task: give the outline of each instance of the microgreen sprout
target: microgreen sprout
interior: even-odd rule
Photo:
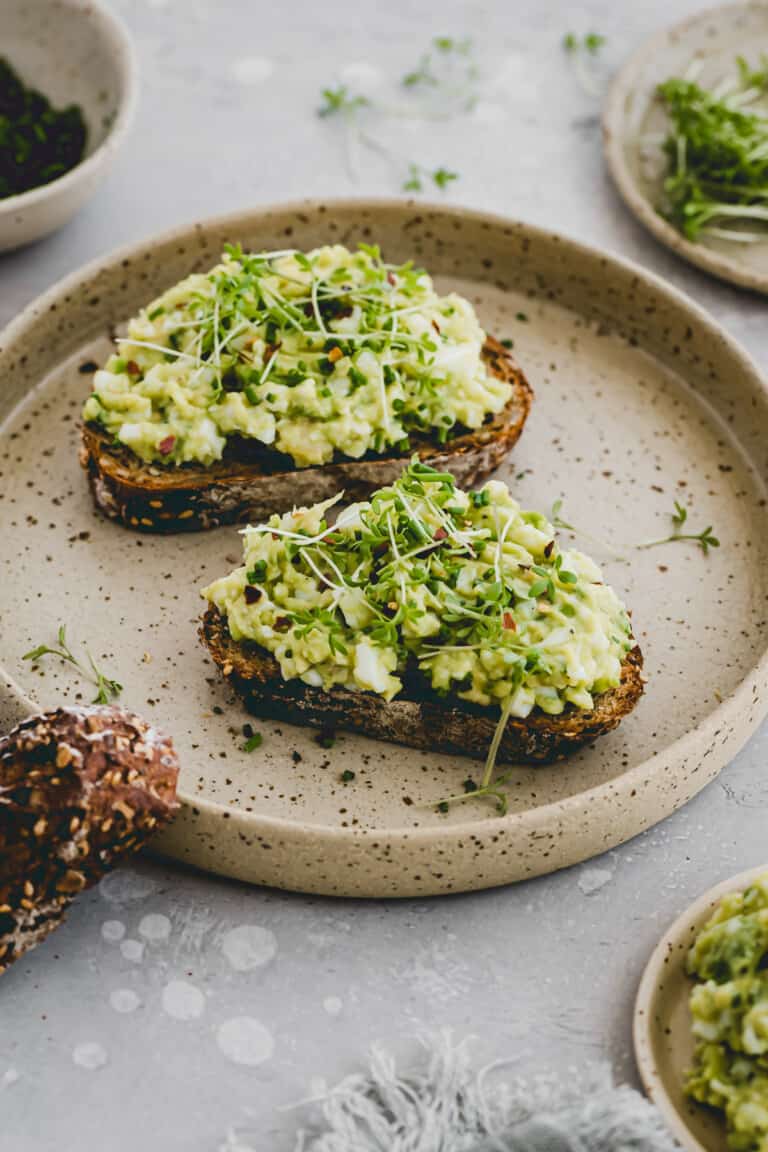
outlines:
[[[688,541],[695,543],[706,556],[711,548],[716,548],[720,546],[720,540],[714,536],[712,526],[708,526],[697,533],[680,531],[687,524],[688,510],[675,499],[674,510],[671,514],[674,529],[672,533],[665,537],[645,542],[636,546],[640,549],[647,549],[669,543]]]
[[[458,173],[446,169],[441,167],[435,170],[431,173],[431,177],[436,186],[443,189],[450,183],[458,179]]]
[[[501,817],[508,813],[508,798],[503,788],[511,776],[511,771],[494,780],[494,773],[502,738],[508,722],[512,700],[511,694],[503,705],[486,758],[482,779],[479,787],[471,779],[464,782],[464,792],[448,797],[438,803],[438,810],[445,812],[448,806],[468,800],[485,799],[493,799],[497,812]]]
[[[412,99],[392,104],[375,101],[366,96],[353,93],[343,84],[323,89],[317,113],[324,118],[337,117],[345,122],[346,136],[347,168],[352,179],[357,179],[359,147],[362,146],[384,158],[391,166],[403,168],[402,189],[420,193],[429,182],[442,190],[458,178],[458,174],[443,165],[432,170],[405,157],[370,131],[371,122],[404,118],[422,120],[446,119],[469,112],[476,102],[479,71],[473,57],[472,41],[441,35],[433,39],[430,50],[422,55],[417,66],[402,77],[401,85]]]
[[[605,42],[605,37],[600,34],[593,32],[580,36],[570,31],[563,37],[563,47],[566,53],[573,58],[575,74],[582,88],[590,95],[595,96],[600,95],[600,85],[592,64],[597,57]]]
[[[342,114],[347,116],[352,115],[362,108],[367,106],[371,103],[366,97],[359,94],[353,96],[344,85],[340,85],[335,88],[326,88],[322,90],[322,102],[316,111],[320,117],[327,117]]]
[[[420,165],[411,162],[408,177],[403,184],[403,190],[419,192],[423,190],[425,180],[431,180],[439,188],[443,190],[451,183],[459,178],[459,174],[442,167],[429,171]]]
[[[452,37],[442,36],[433,39],[431,49],[422,55],[417,66],[402,77],[402,86],[422,95],[424,99],[421,106],[415,109],[415,114],[432,119],[446,119],[456,111],[462,113],[472,110],[477,100],[477,85],[479,70],[473,56],[473,44],[469,38],[456,39]]]
[[[743,58],[737,58],[737,72],[710,91],[696,83],[691,69],[686,76],[670,78],[657,89],[669,119],[669,131],[662,145],[667,167],[661,211],[691,242],[707,235],[743,244],[768,239],[768,57],[763,57],[761,69],[751,69]]]
[[[97,666],[87,646],[83,645],[89,665],[84,665],[73,653],[67,644],[65,625],[60,625],[57,634],[57,647],[41,644],[25,654],[22,658],[37,663],[45,656],[53,656],[75,667],[81,675],[96,686],[97,693],[92,702],[106,705],[118,697],[122,691],[122,685],[104,674]]]

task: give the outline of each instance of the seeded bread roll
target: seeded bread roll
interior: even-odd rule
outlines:
[[[61,922],[72,899],[142,844],[177,812],[176,787],[179,763],[171,741],[134,714],[116,707],[93,706],[80,708],[63,708],[25,720],[0,741],[0,971],[41,940]]]

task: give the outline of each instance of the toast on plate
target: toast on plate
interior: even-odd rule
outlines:
[[[337,244],[310,252],[246,253],[230,247],[212,273],[196,273],[167,291],[132,320],[116,352],[94,376],[93,391],[85,404],[80,457],[99,509],[135,529],[160,532],[191,531],[268,515],[292,502],[319,502],[344,487],[350,497],[361,496],[395,479],[414,451],[469,484],[493,471],[520,436],[530,407],[532,391],[505,346],[482,331],[471,303],[455,293],[439,296],[426,273],[409,265],[385,264],[376,248],[361,246],[355,253]]]
[[[244,565],[203,590],[208,601],[200,636],[216,664],[252,712],[329,729],[346,729],[419,748],[490,758],[488,763],[553,761],[617,726],[637,703],[643,691],[642,659],[624,606],[588,556],[560,548],[551,525],[542,514],[522,511],[504,484],[492,480],[478,491],[464,493],[450,476],[415,458],[394,484],[374,493],[368,501],[343,508],[333,524],[327,518],[330,502],[270,518],[267,523],[244,529]]]

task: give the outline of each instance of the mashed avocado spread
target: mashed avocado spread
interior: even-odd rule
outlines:
[[[438,296],[427,273],[409,264],[397,266],[383,263],[378,248],[361,244],[355,253],[340,245],[322,247],[306,254],[295,250],[249,254],[231,245],[211,273],[192,275],[163,294],[129,322],[127,337],[94,378],[93,392],[84,406],[84,420],[98,424],[145,462],[210,464],[221,459],[229,437],[251,438],[291,458],[297,467],[325,464],[338,455],[354,458],[391,449],[408,451],[410,434],[426,433],[443,443],[460,429],[477,429],[489,415],[500,412],[511,396],[511,386],[488,373],[481,355],[485,337],[470,302],[455,294]]]
[[[535,708],[559,715],[567,704],[591,710],[594,695],[619,685],[622,661],[633,644],[627,612],[592,560],[577,551],[561,551],[545,516],[521,510],[504,483],[492,481],[470,494],[457,488],[452,477],[414,459],[394,485],[376,491],[368,502],[349,505],[330,526],[325,514],[341,497],[270,518],[269,523],[244,528],[244,565],[208,586],[202,593],[225,616],[234,641],[253,641],[273,654],[285,679],[299,678],[311,686],[372,691],[390,700],[402,690],[405,676],[442,695],[451,693],[482,706],[498,705],[506,715],[525,717]]]
[[[737,1152],[768,1152],[768,873],[743,892],[726,895],[698,937],[689,953],[688,971],[698,980],[691,994],[690,1007],[696,1046],[695,1066],[688,1078],[687,1091],[695,1100],[725,1112],[729,1147]]]

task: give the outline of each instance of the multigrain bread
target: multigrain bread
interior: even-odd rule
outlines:
[[[0,972],[59,925],[71,900],[137,848],[177,812],[176,787],[179,763],[170,740],[135,715],[117,707],[94,706],[61,709],[25,720],[0,741]]]
[[[201,639],[225,677],[252,713],[321,728],[358,731],[368,736],[422,749],[485,758],[499,720],[499,709],[483,708],[454,697],[440,698],[422,682],[407,683],[403,692],[390,702],[375,693],[336,688],[332,692],[310,686],[297,679],[285,681],[273,655],[253,642],[234,642],[225,619],[213,605],[205,611],[200,630]],[[557,760],[612,729],[634,708],[643,692],[642,653],[636,644],[623,661],[620,685],[595,697],[593,710],[584,710],[568,704],[560,715],[549,715],[537,709],[524,719],[508,718],[496,761],[544,763]]]
[[[109,517],[140,531],[166,533],[207,529],[224,524],[260,519],[294,504],[310,504],[330,498],[343,488],[349,501],[363,498],[396,478],[414,450],[435,468],[451,472],[460,484],[467,486],[486,477],[498,466],[520,437],[534,396],[527,380],[506,349],[494,337],[488,337],[482,353],[490,373],[512,385],[512,396],[504,409],[477,430],[465,432],[443,445],[428,437],[411,437],[412,447],[406,452],[383,456],[374,456],[297,469],[290,458],[269,450],[257,442],[234,438],[228,443],[224,459],[210,466],[146,464],[127,448],[114,444],[110,436],[96,424],[84,425],[79,459],[86,470],[97,507]]]

